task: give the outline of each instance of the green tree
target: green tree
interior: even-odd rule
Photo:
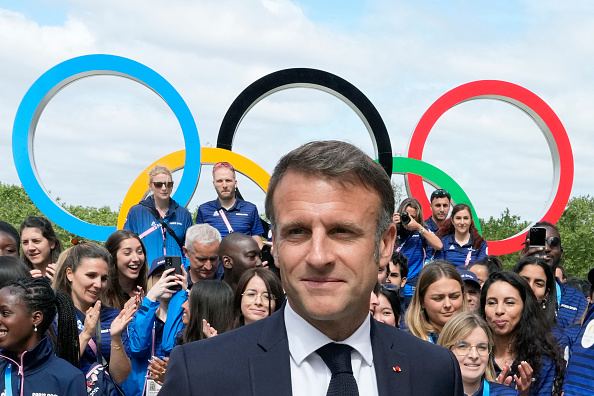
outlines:
[[[22,221],[29,216],[44,216],[31,200],[22,186],[4,184],[0,182],[0,219],[11,224],[18,230]],[[88,207],[63,204],[58,197],[56,200],[65,210],[84,221],[95,224],[109,226],[115,226],[117,222],[118,213],[113,211],[107,206],[98,209],[93,207]],[[58,226],[52,222],[55,231],[64,248],[70,247],[72,238],[82,238]]]
[[[564,250],[563,257],[563,264],[569,276],[571,276],[585,279],[590,269],[594,267],[594,251],[593,247],[594,239],[594,197],[586,196],[575,197],[570,199],[566,208],[557,225],[562,238],[562,245]]]
[[[482,236],[487,240],[500,240],[512,236],[521,231],[529,225],[529,222],[521,220],[520,216],[510,214],[509,208],[506,208],[499,218],[490,217],[488,221],[480,219],[482,231],[483,231]],[[503,264],[505,269],[511,269],[517,261],[519,256],[519,252],[499,256]]]

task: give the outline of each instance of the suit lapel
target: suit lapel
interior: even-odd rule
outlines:
[[[262,349],[262,353],[250,357],[249,361],[252,395],[271,395],[288,396],[292,395],[291,375],[290,366],[290,355],[288,346],[288,342],[284,318],[284,303],[282,308],[266,319],[266,324],[263,329],[257,345]]]
[[[398,350],[395,341],[398,335],[393,332],[383,332],[378,323],[373,320],[371,322],[371,338],[374,364],[378,387],[378,392],[379,396],[386,396],[394,394],[397,389],[398,396],[403,396],[412,395],[411,383],[410,376],[411,372],[409,359],[406,355]]]

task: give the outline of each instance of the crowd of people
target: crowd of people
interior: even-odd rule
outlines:
[[[112,384],[111,394],[137,396],[165,394],[203,394],[193,387],[193,362],[202,354],[212,357],[212,374],[200,372],[205,394],[245,394],[233,391],[236,381],[255,381],[248,394],[324,394],[315,391],[341,381],[330,362],[347,343],[352,362],[349,379],[339,386],[353,386],[366,395],[399,394],[397,389],[386,388],[379,366],[389,355],[391,370],[413,380],[413,384],[397,383],[403,394],[463,394],[468,396],[493,395],[594,395],[594,310],[591,306],[592,286],[583,292],[568,285],[563,278],[561,234],[553,224],[542,222],[534,225],[546,229],[545,246],[532,246],[528,238],[512,271],[505,271],[497,257],[488,255],[487,244],[475,226],[471,207],[462,203],[451,206],[451,195],[441,188],[430,194],[431,215],[425,219],[420,202],[407,197],[396,210],[383,184],[357,168],[365,161],[354,147],[336,142],[313,142],[282,158],[271,181],[266,206],[276,241],[269,241],[255,205],[239,198],[234,166],[227,162],[215,163],[212,174],[217,198],[199,206],[194,224],[190,212],[171,198],[174,182],[169,168],[157,164],[149,173],[150,196],[130,209],[124,228],[111,234],[103,246],[89,241],[76,241],[65,250],[47,218],[31,216],[24,219],[19,230],[0,220],[0,357],[0,386],[8,394],[87,395],[104,380]],[[258,373],[240,374],[245,358],[254,367],[268,367],[267,376],[290,376],[288,388]],[[422,383],[420,369],[428,355],[442,368],[426,368],[443,387]],[[329,149],[343,157],[344,176],[334,172],[324,158]],[[366,257],[356,258],[363,248],[372,251],[378,275],[367,281]],[[371,343],[367,349],[351,339],[371,332]],[[262,248],[274,246],[271,258],[262,261]],[[366,199],[371,202],[365,213],[353,218]],[[238,359],[226,367],[224,358],[235,353]],[[247,344],[244,352],[232,349],[237,342]],[[276,320],[260,321],[277,311]],[[275,359],[288,359],[276,368]],[[260,355],[260,349],[272,355]]]

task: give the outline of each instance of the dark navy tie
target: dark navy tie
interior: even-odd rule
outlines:
[[[344,344],[330,343],[320,348],[315,352],[322,358],[330,370],[332,375],[326,396],[359,396],[357,384],[353,374],[351,362],[351,355],[352,347]]]

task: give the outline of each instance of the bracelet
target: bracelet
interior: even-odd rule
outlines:
[[[115,350],[119,350],[123,347],[121,345],[113,344],[111,344],[111,347],[117,349]]]

